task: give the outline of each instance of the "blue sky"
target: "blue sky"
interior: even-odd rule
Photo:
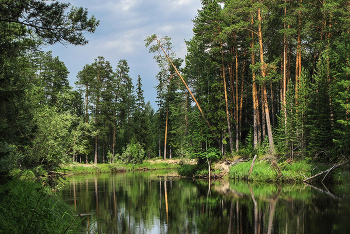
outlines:
[[[172,37],[173,49],[177,56],[184,59],[186,54],[186,46],[184,41],[192,38],[193,34],[192,30],[193,26],[192,22],[201,6],[201,0],[94,0],[70,0],[71,6],[81,6],[88,9],[90,17],[93,14],[101,23],[94,34],[84,34],[89,41],[88,45],[82,46],[75,46],[58,44],[44,48],[45,51],[52,50],[54,57],[59,56],[59,59],[64,62],[70,72],[69,77],[70,85],[74,87],[77,73],[82,69],[84,65],[93,63],[95,58],[102,56],[112,64],[114,70],[120,59],[126,59],[130,68],[130,73],[135,85],[138,74],[142,78],[145,100],[150,101],[154,109],[157,109],[156,102],[156,90],[153,88],[158,84],[155,77],[159,70],[157,65],[153,58],[153,54],[148,54],[148,48],[145,47],[144,39],[149,35],[156,34],[160,37],[167,36]]]

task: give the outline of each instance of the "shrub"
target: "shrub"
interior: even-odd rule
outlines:
[[[131,163],[133,164],[138,163],[142,163],[144,159],[145,155],[145,152],[142,146],[138,143],[133,143],[133,141],[129,144],[128,144],[122,155],[119,156],[119,160],[124,163]]]
[[[79,228],[80,222],[75,217],[69,206],[50,193],[48,189],[39,184],[34,182],[15,179],[8,183],[0,187],[0,195],[1,199],[0,206],[0,233],[77,233]]]
[[[178,174],[182,176],[192,177],[196,172],[197,166],[198,165],[184,165],[186,164],[182,165],[181,166],[178,170]]]

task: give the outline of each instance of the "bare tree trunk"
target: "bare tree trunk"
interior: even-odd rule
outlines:
[[[284,32],[284,42],[283,61],[283,79],[282,104],[282,108],[284,112],[284,122],[285,126],[286,126],[287,122],[287,118],[286,105],[286,97],[287,79],[287,44],[286,35]],[[287,11],[286,6],[284,10],[284,15],[286,16]],[[284,22],[284,27],[286,30],[286,25]],[[285,132],[287,131],[286,127],[285,128]],[[286,3],[286,0],[285,1]]]
[[[88,90],[89,86],[87,85],[86,84],[85,97],[85,111],[86,125],[88,122]],[[86,153],[86,156],[85,163],[88,164],[88,157]],[[87,129],[86,130],[87,132]]]
[[[254,131],[253,136],[254,134],[253,140],[254,150],[257,146],[259,141],[258,142],[259,130],[258,132],[259,126],[259,104],[257,92],[257,88],[255,72],[253,72],[252,75],[252,82],[253,82],[252,86],[253,106],[253,133]],[[253,39],[251,43],[251,48],[252,52],[251,57],[252,64],[254,67],[255,63],[255,59],[254,44],[254,34],[252,31],[252,35],[251,35]],[[253,18],[252,16],[251,22],[252,26],[254,23]]]
[[[239,118],[239,138],[241,141],[241,134],[242,118],[243,102],[243,96],[244,84],[244,80],[245,66],[246,62],[244,61],[243,65],[242,78],[241,86],[240,101],[240,107],[239,111],[240,109]]]
[[[236,57],[235,60],[236,66],[235,64],[236,76],[236,85],[235,83],[236,89],[236,102],[235,100],[236,108],[236,126],[236,153],[239,149],[239,128],[238,130],[239,124],[239,115],[238,111],[239,107],[238,98],[238,64],[237,51],[237,47],[235,50]]]
[[[95,139],[95,151],[94,164],[97,164],[98,148],[98,138],[96,134]]]
[[[160,132],[158,135],[159,145],[158,149],[159,147],[159,158],[161,158],[161,143]]]
[[[262,140],[260,141],[264,141],[264,140],[266,136],[266,121],[265,116],[264,99],[263,94],[262,87],[259,87],[261,103],[262,104],[261,107],[262,107],[261,112],[262,113],[261,118],[261,124]]]
[[[165,133],[164,148],[164,160],[166,160],[167,146],[167,135],[168,119],[168,107],[167,109],[166,116],[166,120]]]
[[[267,128],[269,140],[270,150],[272,154],[275,154],[275,151],[273,139],[272,130],[270,122],[269,108],[268,106],[267,99],[266,84],[264,81],[263,86],[262,95],[263,97],[264,107],[266,119]],[[259,40],[260,54],[261,69],[262,77],[265,78],[266,76],[266,65],[264,61],[263,46],[263,42],[261,25],[262,19],[261,14],[261,10],[259,7],[258,12],[258,22],[259,20],[258,29]]]
[[[226,85],[225,70],[223,58],[223,50],[222,52],[222,75],[224,86],[224,92],[226,108],[227,125],[228,129],[229,137],[230,151],[232,155],[233,152],[233,145],[231,129],[229,116],[228,105],[227,90]]]
[[[113,126],[113,136],[112,151],[112,155],[113,155],[112,159],[112,163],[114,163],[115,153],[115,142],[116,136],[115,138],[116,133],[115,126]]]
[[[75,141],[74,139],[73,153],[73,158],[72,162],[74,163],[76,159],[75,154]]]
[[[267,100],[266,88],[266,84],[264,82],[263,87],[263,95],[262,93],[264,100],[264,105],[266,120],[267,129],[269,142],[271,154],[275,154],[275,151],[273,138],[271,125],[270,120],[269,110]]]
[[[275,118],[274,103],[274,98],[273,89],[273,85],[271,81],[270,85],[270,89],[271,95],[270,94],[271,98],[271,110],[272,118],[271,116],[272,122],[272,126],[275,126]]]
[[[86,123],[88,123],[88,90],[89,86],[87,85],[86,84],[85,97],[85,113]]]

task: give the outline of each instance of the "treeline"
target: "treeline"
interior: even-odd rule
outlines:
[[[88,11],[81,7],[71,7],[69,3],[51,2],[35,0],[31,1],[3,1],[0,6],[0,107],[0,184],[7,182],[11,178],[13,170],[20,170],[32,169],[36,176],[50,175],[69,155],[82,151],[87,142],[81,140],[86,126],[79,120],[83,110],[81,104],[81,95],[70,87],[67,78],[69,73],[63,62],[53,57],[51,53],[45,53],[39,50],[42,46],[54,44],[58,42],[65,44],[83,45],[89,42],[83,35],[87,32],[93,33],[99,24],[94,16],[88,17]]]
[[[146,43],[159,66],[157,93],[158,111],[154,111],[149,103],[145,103],[140,75],[135,88],[130,77],[127,61],[121,59],[114,69],[103,57],[98,57],[79,72],[76,83],[78,91],[68,86],[68,70],[59,59],[40,51],[41,46],[58,42],[84,46],[88,41],[83,37],[83,32],[94,32],[99,23],[94,17],[88,18],[87,11],[82,8],[69,8],[69,4],[54,2],[24,1],[17,5],[14,1],[8,1],[0,6],[0,25],[2,32],[0,39],[0,104],[0,174],[5,175],[14,168],[36,168],[38,176],[42,170],[52,171],[62,162],[70,161],[102,163],[118,161],[136,163],[147,157],[206,157],[206,150],[228,154],[252,155],[265,153],[293,158],[316,158],[327,162],[340,155],[349,155],[350,143],[349,100],[350,96],[349,61],[349,6],[347,1],[243,1],[229,0],[225,1],[203,0],[202,7],[194,19],[193,38],[186,42],[188,51],[185,60],[176,57],[169,38],[147,37]]]
[[[82,68],[77,77],[76,84],[79,90],[74,90],[69,85],[68,76],[69,72],[63,62],[49,52],[42,52],[41,47],[59,42],[65,44],[82,45],[89,43],[83,35],[87,32],[93,33],[100,23],[93,16],[89,18],[87,10],[70,6],[70,4],[56,2],[34,1],[6,1],[0,7],[0,25],[2,33],[0,37],[0,80],[0,169],[1,181],[5,181],[13,169],[30,169],[38,176],[50,177],[60,164],[70,162],[101,163],[118,161],[132,163],[140,162],[146,157],[153,157],[156,147],[153,130],[157,122],[157,116],[149,102],[145,103],[141,79],[139,75],[135,89],[130,75],[127,60],[120,60],[115,69],[103,57],[99,57]]]
[[[85,154],[84,161],[88,164],[89,156],[93,156],[94,163],[100,162],[102,163],[109,162],[113,163],[116,160],[131,163],[135,163],[142,162],[145,156],[150,158],[155,147],[153,139],[153,132],[156,116],[150,102],[145,103],[142,86],[142,81],[139,74],[135,89],[129,74],[129,68],[126,60],[120,60],[114,72],[109,62],[102,57],[98,57],[93,64],[87,65],[78,73],[76,84],[78,86],[79,92],[84,98],[83,111],[81,115],[85,124],[89,126],[87,132],[85,140],[90,144],[82,151],[78,152],[79,159],[73,155],[73,161],[77,161],[82,162],[81,157]]]
[[[150,49],[160,67],[158,78],[158,100],[160,120],[159,138],[167,155],[177,151],[177,155],[194,154],[211,147],[219,149],[222,154],[237,152],[242,155],[251,155],[257,153],[266,153],[299,159],[310,158],[328,162],[339,156],[348,156],[350,148],[349,135],[349,100],[350,96],[349,65],[349,5],[347,1],[243,1],[229,0],[225,1],[203,0],[202,6],[194,20],[193,38],[186,42],[188,52],[181,72],[199,104],[195,104],[174,69],[180,67],[182,60],[175,57],[171,50],[171,43],[169,37],[161,38],[149,37],[146,41],[147,46],[157,41]],[[165,53],[169,55],[170,60],[165,57]],[[174,67],[169,61],[174,61]]]

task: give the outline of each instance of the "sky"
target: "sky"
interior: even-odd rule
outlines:
[[[58,56],[60,60],[64,62],[70,73],[68,78],[70,82],[70,86],[75,87],[76,75],[87,64],[91,64],[99,56],[103,56],[106,60],[110,62],[115,71],[117,64],[120,59],[126,59],[130,68],[129,74],[132,78],[135,86],[138,75],[140,75],[142,80],[142,87],[144,91],[145,101],[150,101],[153,108],[158,109],[156,103],[156,89],[157,81],[155,77],[159,70],[158,66],[153,58],[153,54],[149,53],[144,41],[146,37],[155,34],[159,37],[169,36],[172,40],[173,45],[173,49],[177,57],[184,59],[187,52],[185,42],[185,40],[190,40],[193,35],[193,20],[197,14],[198,10],[202,8],[200,0],[95,0],[67,0],[74,6],[87,8],[90,16],[94,15],[101,22],[94,34],[86,33],[85,36],[89,41],[88,45],[81,46],[77,46],[57,44],[43,48],[46,51],[52,51],[54,57]],[[68,2],[65,0],[60,0],[63,2]]]

